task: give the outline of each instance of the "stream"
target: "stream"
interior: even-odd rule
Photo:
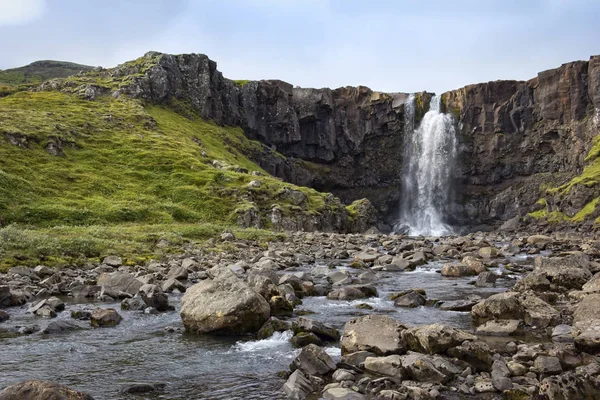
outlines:
[[[275,374],[279,371],[286,370],[298,351],[290,345],[291,332],[276,333],[273,337],[263,340],[254,340],[247,338],[205,337],[166,331],[165,326],[183,328],[178,312],[181,296],[170,295],[170,301],[178,311],[155,315],[146,315],[141,312],[120,310],[120,303],[76,303],[63,298],[68,308],[58,315],[57,319],[70,319],[70,310],[79,308],[114,307],[123,317],[123,321],[115,328],[87,329],[61,334],[44,335],[39,333],[28,335],[17,335],[0,332],[0,360],[4,369],[0,379],[0,388],[27,379],[48,379],[87,392],[98,399],[284,399],[281,387],[284,381]],[[340,329],[351,318],[371,313],[384,313],[408,326],[441,322],[461,329],[472,330],[470,314],[465,312],[444,311],[434,307],[398,308],[388,299],[389,293],[416,288],[425,289],[428,299],[447,300],[460,300],[473,293],[485,297],[505,290],[514,284],[514,279],[499,278],[495,288],[479,288],[472,285],[474,277],[456,278],[444,278],[439,273],[443,263],[439,261],[426,264],[410,272],[378,272],[375,284],[380,297],[350,301],[329,300],[325,297],[306,297],[297,309],[314,312],[309,317]],[[51,321],[32,317],[24,307],[11,309],[11,318],[1,328],[37,324],[42,328]],[[122,389],[134,383],[165,383],[164,390],[150,394],[125,394]],[[339,361],[340,351],[338,347],[328,347],[327,352]],[[352,270],[346,262],[336,269],[350,269],[354,275],[364,271]],[[368,303],[374,310],[357,309],[356,304]],[[315,264],[292,270],[310,272]],[[528,262],[524,256],[518,255],[519,262]],[[86,320],[81,325],[89,326]]]

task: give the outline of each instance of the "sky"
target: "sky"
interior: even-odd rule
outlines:
[[[70,61],[88,65],[110,67],[138,57],[151,50],[169,53],[204,53],[218,63],[219,70],[230,79],[280,79],[302,87],[336,87],[361,85],[386,92],[415,92],[425,90],[439,93],[474,83],[500,79],[531,79],[541,71],[600,53],[600,0],[101,0],[0,0],[0,69],[12,68],[42,59]]]

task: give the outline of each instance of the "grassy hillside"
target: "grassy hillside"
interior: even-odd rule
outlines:
[[[25,84],[37,84],[49,79],[58,78],[65,78],[83,71],[89,71],[94,67],[67,62],[46,60],[44,61],[37,61],[26,66],[4,70],[0,70],[0,85],[4,85],[13,86]]]
[[[41,92],[19,91],[0,98],[0,226],[0,268],[20,264],[83,262],[83,257],[99,257],[113,253],[138,257],[151,257],[168,250],[169,246],[213,236],[227,227],[234,227],[238,214],[251,206],[266,211],[275,203],[283,209],[310,214],[318,213],[326,207],[324,195],[311,189],[295,187],[269,176],[243,154],[264,150],[261,144],[247,139],[239,128],[218,126],[187,113],[185,104],[177,104],[173,107],[145,106],[136,100],[100,97],[93,101],[86,101],[75,95],[55,91]],[[280,195],[285,187],[303,191],[308,199],[301,208]],[[239,235],[272,235],[265,232],[237,229]],[[260,187],[249,187],[249,181],[261,181]]]

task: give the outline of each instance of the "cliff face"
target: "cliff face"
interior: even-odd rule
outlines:
[[[172,102],[178,99],[188,101],[197,113],[220,124],[241,126],[250,138],[257,139],[275,149],[286,157],[270,152],[251,155],[265,170],[290,182],[332,192],[347,202],[367,196],[384,217],[393,218],[399,200],[404,130],[404,104],[408,94],[375,92],[365,87],[346,87],[333,90],[296,88],[282,81],[265,81],[238,83],[224,78],[213,62],[203,55],[166,55],[150,53],[144,57],[154,61],[149,67],[129,66],[112,70],[111,74],[133,75],[131,82],[120,87],[113,95],[124,94],[154,102]],[[541,73],[530,81],[499,81],[474,85],[442,94],[443,108],[456,116],[460,145],[460,159],[456,184],[462,186],[453,219],[466,224],[486,223],[532,212],[546,206],[548,212],[559,211],[571,216],[597,196],[595,185],[584,185],[586,190],[546,191],[561,186],[581,174],[598,130],[600,102],[600,57],[592,57],[589,62],[574,62]],[[417,96],[417,118],[425,113],[431,94],[422,93]]]
[[[581,173],[598,130],[598,115],[600,107],[600,57],[592,57],[589,62],[580,61],[566,64],[556,69],[540,72],[537,77],[527,82],[501,81],[473,85],[443,94],[443,99],[447,110],[457,116],[461,142],[461,176],[465,187],[461,211],[467,221],[483,221],[496,218],[507,219],[519,214],[523,215],[536,209],[535,203],[546,196],[547,189],[560,186]],[[549,211],[559,210],[572,216],[596,196],[597,188],[590,188],[587,194],[559,200],[563,205]]]

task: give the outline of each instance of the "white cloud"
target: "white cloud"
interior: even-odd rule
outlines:
[[[44,13],[46,9],[46,0],[0,0],[0,26],[11,25],[19,25],[28,23],[41,17]]]

